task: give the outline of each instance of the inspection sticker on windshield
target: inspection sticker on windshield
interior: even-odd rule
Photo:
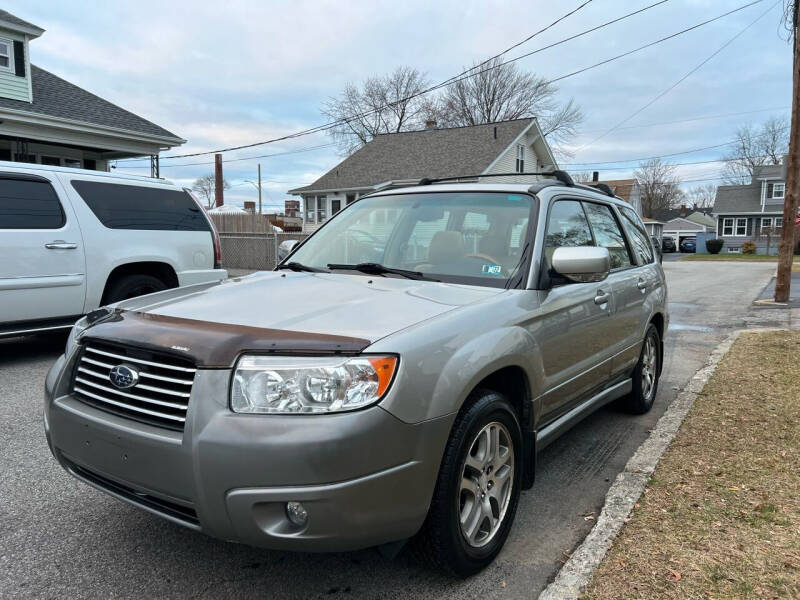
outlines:
[[[490,275],[501,275],[502,265],[484,264],[482,267],[482,273]]]

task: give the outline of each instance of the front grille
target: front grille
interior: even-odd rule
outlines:
[[[62,455],[62,458],[76,475],[112,493],[119,495],[133,503],[145,506],[159,513],[179,520],[191,526],[197,527],[199,523],[196,511],[192,508],[162,499],[152,495],[137,491],[130,487],[116,482],[76,464]]]
[[[132,347],[90,341],[83,348],[73,376],[73,395],[82,402],[104,411],[156,426],[180,431],[184,429],[189,400],[196,370],[190,361],[173,356]],[[112,384],[109,376],[112,369],[121,364],[138,371],[139,381],[132,388],[119,389]]]

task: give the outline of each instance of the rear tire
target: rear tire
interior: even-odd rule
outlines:
[[[656,327],[650,322],[646,331],[639,360],[632,376],[633,390],[624,400],[623,404],[626,410],[634,414],[645,414],[651,409],[658,390],[658,384],[661,368],[661,352],[660,337]]]
[[[523,468],[522,433],[518,417],[509,401],[501,394],[487,390],[476,390],[471,394],[456,421],[445,449],[428,515],[416,542],[423,559],[450,573],[463,577],[476,573],[492,562],[502,548],[512,526],[520,494]]]
[[[138,274],[124,276],[113,283],[107,292],[102,304],[108,304],[128,299],[147,294],[165,290],[168,286],[161,280],[153,276],[144,274]]]

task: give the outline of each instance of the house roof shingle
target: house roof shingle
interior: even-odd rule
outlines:
[[[366,187],[385,182],[404,179],[469,176],[482,173],[535,119],[526,118],[466,127],[431,129],[378,135],[342,162],[311,184],[291,191],[291,193],[322,190],[336,190]]]
[[[718,186],[717,191],[714,208],[714,212],[718,214],[726,213],[761,212],[760,186],[735,186]],[[776,205],[776,211],[782,210],[782,206]]]
[[[32,103],[0,97],[0,107],[53,117],[74,120],[96,125],[117,128],[137,133],[175,139],[176,143],[184,140],[167,130],[139,116],[109,102],[36,66],[31,64],[33,95]]]

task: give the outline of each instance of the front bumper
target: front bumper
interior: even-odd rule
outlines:
[[[61,357],[47,376],[44,418],[49,447],[62,466],[78,478],[122,500],[186,526],[223,539],[269,548],[306,551],[336,551],[357,549],[411,537],[424,522],[453,416],[407,425],[378,406],[347,414],[282,416],[234,414],[228,408],[229,370],[197,370],[184,432],[166,430],[113,415],[84,404],[68,393],[72,359]],[[304,528],[293,525],[285,515],[285,502],[301,501],[310,516]]]

